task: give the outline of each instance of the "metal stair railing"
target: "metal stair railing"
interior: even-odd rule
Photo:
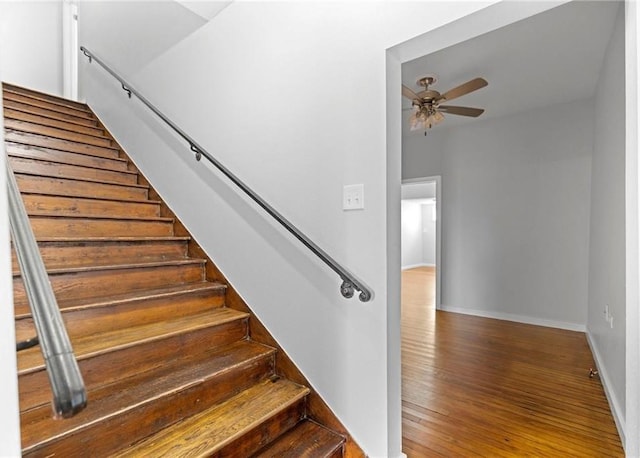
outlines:
[[[87,404],[86,389],[50,282],[14,176],[13,170],[7,160],[6,166],[10,230],[21,273],[37,333],[37,337],[18,344],[18,350],[39,344],[44,360],[53,396],[52,405],[55,417],[69,418],[84,409]]]
[[[80,49],[88,59],[90,63],[94,60],[119,82],[130,99],[134,95],[165,123],[187,142],[197,161],[204,157],[255,202],[320,259],[341,278],[342,282],[340,289],[342,295],[346,298],[353,297],[355,290],[360,291],[359,298],[362,302],[367,302],[373,298],[373,291],[360,279],[336,261],[257,194],[235,175],[223,165],[150,102],[144,96],[93,53],[82,45]]]

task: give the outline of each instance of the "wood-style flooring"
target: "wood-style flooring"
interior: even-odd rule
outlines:
[[[405,270],[402,275],[402,365],[403,451],[410,457],[614,457],[625,456],[599,377],[589,378],[589,369],[595,365],[584,334],[575,332],[439,311],[434,310],[434,287],[435,273],[433,267]]]

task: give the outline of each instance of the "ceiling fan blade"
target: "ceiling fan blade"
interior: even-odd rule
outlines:
[[[477,117],[481,115],[484,111],[484,109],[474,108],[470,107],[448,106],[439,106],[438,110],[449,114],[460,115],[464,116]]]
[[[403,95],[411,100],[418,100],[420,99],[416,93],[404,85],[402,85],[402,93]]]
[[[438,100],[438,102],[453,100],[454,99],[462,96],[479,89],[488,85],[488,82],[482,78],[475,78],[442,94]]]

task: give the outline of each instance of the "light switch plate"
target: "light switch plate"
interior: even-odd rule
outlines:
[[[364,209],[364,184],[355,184],[353,185],[345,185],[343,189],[343,210],[351,210]]]

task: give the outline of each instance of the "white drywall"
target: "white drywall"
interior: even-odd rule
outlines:
[[[61,0],[51,1],[0,1],[0,58],[3,68],[3,81],[12,83],[55,95],[62,95],[63,86],[62,37],[62,4]]]
[[[422,249],[423,247],[422,256],[422,262],[426,265],[436,265],[436,218],[435,214],[436,210],[436,206],[434,202],[429,202],[422,205]]]
[[[134,78],[134,84],[152,101],[321,246],[372,286],[377,296],[368,304],[343,299],[338,293],[339,279],[245,199],[207,165],[197,164],[187,150],[132,101],[123,98],[117,85],[95,66],[84,65],[86,97],[158,190],[220,267],[370,456],[400,456],[399,339],[395,334],[387,342],[388,327],[399,330],[399,303],[387,303],[386,154],[385,49],[484,6],[480,3],[233,3],[207,24],[151,63]],[[342,185],[364,183],[366,208],[362,211],[342,212]]]
[[[423,239],[422,235],[423,231],[422,203],[419,201],[407,200],[403,200],[401,204],[402,256],[402,269],[420,266],[424,264],[423,253]]]
[[[625,281],[625,93],[624,9],[620,8],[614,31],[608,46],[598,85],[595,99],[594,140],[591,185],[591,200],[588,317],[587,325],[591,344],[599,365],[601,376],[606,384],[611,405],[618,420],[623,422],[625,414],[625,325],[626,320]],[[613,319],[613,329],[606,320],[604,311],[606,306]]]
[[[401,260],[403,269],[436,264],[436,223],[434,217],[435,206],[433,202],[427,202],[423,199],[413,199],[405,200],[403,199],[401,203],[401,238],[402,251]]]
[[[403,178],[443,175],[442,213],[443,217],[442,286],[443,308],[488,316],[523,317],[531,322],[542,322],[572,329],[584,329],[586,317],[590,178],[590,161],[592,145],[593,106],[591,101],[580,101],[526,112],[506,118],[491,119],[468,126],[440,131],[404,144],[403,161],[411,165]],[[430,149],[429,142],[435,139],[436,148]],[[428,157],[440,154],[441,158]]]
[[[176,43],[183,39],[199,27],[206,23],[205,19],[177,2],[169,1],[150,2],[146,1],[80,1],[78,5],[79,23],[79,38],[80,44],[106,59],[108,63],[128,77],[132,75]]]
[[[6,156],[4,144],[4,118],[0,116],[0,215],[4,216],[0,220],[0,304],[2,304],[0,316],[0,375],[0,407],[0,457],[17,457],[21,455],[20,440],[16,358],[15,343],[15,327],[13,303],[13,289],[9,231],[10,231],[8,218],[4,215],[8,215],[6,169]],[[0,61],[0,82],[3,75],[3,65]],[[2,112],[2,101],[0,97],[0,112]]]

